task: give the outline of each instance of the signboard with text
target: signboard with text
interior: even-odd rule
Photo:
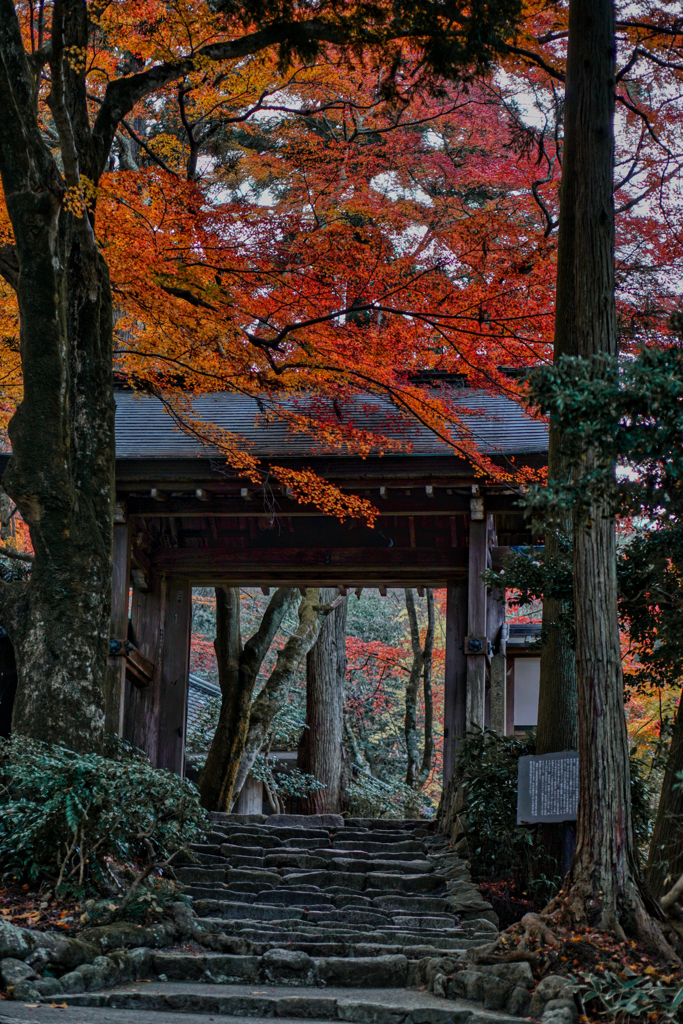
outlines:
[[[579,755],[575,750],[543,755],[531,755],[520,758],[518,764],[518,794],[517,823],[549,823],[575,821],[577,817],[579,786]]]

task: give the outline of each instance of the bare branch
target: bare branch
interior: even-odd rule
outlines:
[[[35,560],[35,556],[31,553],[19,551],[10,547],[0,546],[0,555],[11,558],[27,562],[32,562]]]

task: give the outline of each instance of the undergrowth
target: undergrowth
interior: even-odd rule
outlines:
[[[87,913],[92,919],[123,916],[141,918],[163,910],[174,887],[172,880],[160,878],[176,856],[200,837],[207,823],[196,789],[182,777],[153,767],[144,754],[120,740],[112,739],[106,756],[78,754],[63,747],[18,737],[0,741],[0,872],[6,884],[53,890],[58,897],[96,898]]]

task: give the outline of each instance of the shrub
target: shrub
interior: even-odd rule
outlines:
[[[152,873],[168,865],[173,857],[201,835],[207,821],[195,788],[184,779],[153,767],[143,753],[118,740],[111,741],[108,757],[91,754],[78,754],[64,748],[18,737],[0,742],[0,870],[6,878],[31,885],[46,883],[63,893],[71,892],[80,897],[87,892],[116,891],[127,902]]]
[[[490,730],[471,732],[460,746],[453,785],[464,785],[466,804],[461,813],[467,822],[467,840],[473,873],[480,878],[514,878],[518,886],[545,898],[552,896],[561,882],[561,866],[544,852],[540,825],[517,825],[517,786],[519,757],[536,753],[536,730],[531,730],[524,737],[502,736]],[[631,786],[634,827],[638,841],[643,842],[648,835],[652,810],[644,763],[631,752]]]
[[[346,787],[349,815],[356,817],[376,817],[400,819],[406,817],[407,809],[415,803],[416,791],[405,785],[400,779],[393,778],[388,774],[388,779],[380,779],[354,765],[353,775]],[[419,816],[427,818],[433,817],[433,811],[425,794],[417,794],[421,804]]]
[[[641,1021],[645,1024],[654,1020],[661,1024],[668,1022],[683,1023],[683,987],[679,984],[672,985],[673,975],[665,978],[630,971],[622,975],[607,971],[600,975],[581,973],[578,989],[583,1004],[611,1024]]]

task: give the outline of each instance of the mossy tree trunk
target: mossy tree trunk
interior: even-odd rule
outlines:
[[[0,0],[0,174],[16,246],[2,261],[2,274],[15,288],[19,305],[23,400],[8,426],[13,453],[1,483],[27,522],[35,552],[31,580],[23,589],[1,586],[0,613],[12,641],[17,659],[18,685],[11,726],[16,733],[86,751],[101,749],[104,725],[104,688],[110,624],[111,559],[114,485],[114,410],[112,364],[112,299],[107,266],[98,251],[93,230],[94,213],[79,206],[78,192],[83,175],[96,184],[107,161],[109,142],[93,137],[89,124],[83,72],[64,59],[64,54],[87,43],[87,15],[84,4],[55,3],[49,59],[52,87],[50,102],[64,163],[63,176],[43,139],[36,111],[35,86],[12,0]],[[64,205],[68,190],[73,203]]]
[[[340,813],[342,806],[344,689],[347,669],[346,638],[347,602],[343,602],[324,620],[317,640],[307,655],[306,670],[307,687],[306,694],[306,724],[298,749],[298,767],[324,784],[325,788],[311,793],[302,802],[303,813],[311,814],[326,813]],[[319,598],[322,605],[331,602],[338,593],[334,588],[321,588]]]
[[[240,588],[220,588],[216,589],[216,633],[215,646],[222,698],[218,724],[199,783],[202,804],[207,810],[221,811],[231,809],[232,793],[249,727],[251,702],[257,678],[264,659],[285,617],[295,602],[297,593],[293,588],[278,588],[269,602],[257,632],[243,646],[240,625]]]

